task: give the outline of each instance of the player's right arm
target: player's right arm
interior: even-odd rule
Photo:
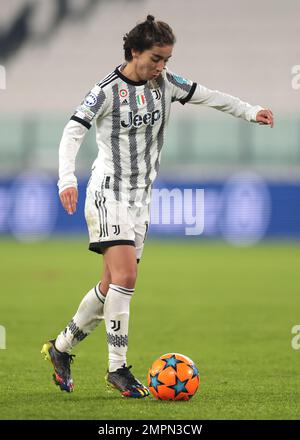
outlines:
[[[75,173],[75,160],[81,144],[88,129],[79,123],[73,120],[70,120],[65,127],[63,133],[59,148],[59,179],[58,183],[60,200],[64,208],[70,215],[75,213],[78,199],[77,180]]]
[[[65,127],[63,133],[59,148],[59,179],[58,184],[60,200],[64,208],[70,215],[75,213],[78,199],[77,179],[75,175],[75,162],[77,154],[85,136],[95,118],[100,116],[103,111],[104,105],[106,100],[106,96],[100,86],[97,83],[90,92],[86,96]]]

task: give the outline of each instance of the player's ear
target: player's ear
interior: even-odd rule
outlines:
[[[141,52],[137,50],[132,48],[131,50],[132,58],[133,59],[137,59],[141,53]]]

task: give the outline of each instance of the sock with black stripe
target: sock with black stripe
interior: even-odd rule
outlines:
[[[99,288],[99,283],[94,288],[89,291],[82,300],[75,315],[64,330],[56,337],[55,346],[60,352],[65,352],[70,353],[73,347],[74,347],[94,330],[104,318],[103,311],[104,309],[105,297],[101,292]]]
[[[130,301],[134,292],[134,289],[130,289],[110,283],[104,306],[104,312],[106,329],[109,355],[109,372],[112,372],[126,364],[126,357],[128,346],[128,333],[129,321]]]

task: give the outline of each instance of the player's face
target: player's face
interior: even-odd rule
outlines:
[[[132,51],[135,71],[136,74],[139,79],[144,81],[154,79],[158,77],[161,73],[169,59],[172,56],[173,46],[167,45],[169,46],[154,46],[150,49],[146,50],[142,52]]]

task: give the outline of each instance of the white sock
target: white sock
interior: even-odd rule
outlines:
[[[97,285],[89,291],[82,300],[76,313],[63,332],[61,332],[56,339],[55,346],[59,351],[70,353],[73,347],[75,346],[94,330],[104,318],[103,313],[105,298],[102,294],[97,283]]]
[[[126,288],[110,283],[104,306],[104,312],[106,329],[109,355],[109,371],[112,372],[126,364],[126,357],[128,346],[128,335],[129,317],[130,301],[135,290]]]

